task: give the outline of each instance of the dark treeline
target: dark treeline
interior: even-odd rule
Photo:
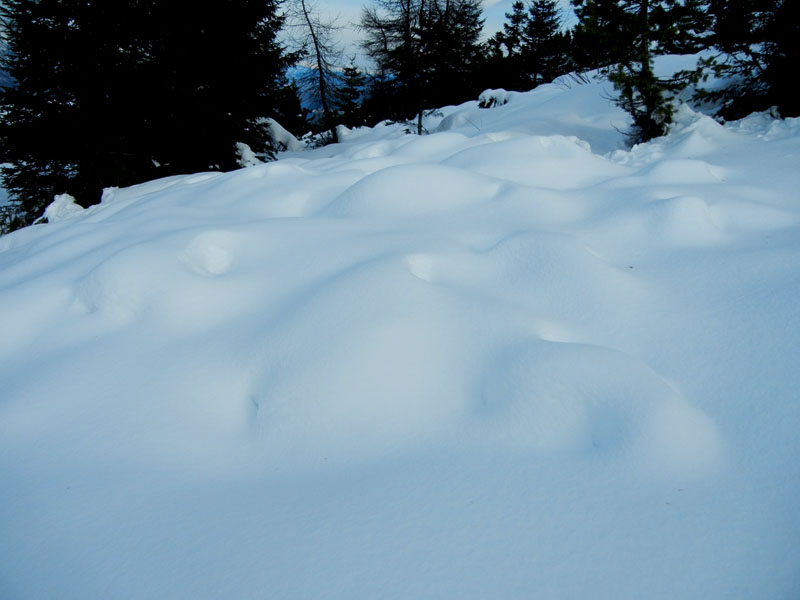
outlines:
[[[466,99],[479,93],[482,56],[479,40],[483,24],[479,0],[376,0],[375,5],[364,10],[361,25],[366,37],[364,48],[377,65],[379,73],[372,84],[377,93],[372,111],[385,113],[384,117],[401,117],[416,115],[416,131],[422,134],[422,117],[424,109]]]
[[[335,141],[337,123],[349,126],[371,125],[383,119],[409,122],[409,130],[423,133],[424,110],[472,99],[489,86],[525,91],[568,72],[601,69],[618,91],[615,101],[632,116],[631,143],[642,142],[665,133],[673,117],[672,97],[691,83],[698,87],[697,99],[715,107],[719,116],[728,119],[775,107],[783,116],[800,115],[800,102],[792,90],[790,67],[798,63],[799,3],[792,0],[572,0],[578,25],[567,31],[555,0],[515,0],[501,32],[482,42],[483,21],[480,0],[374,0],[362,12],[363,48],[374,64],[369,72],[362,71],[338,49],[335,26],[318,18],[314,4],[301,0],[217,0],[203,6],[177,0],[6,0],[0,7],[5,33],[2,69],[8,78],[0,91],[0,159],[3,182],[12,204],[0,208],[0,233],[32,223],[58,193],[69,193],[85,206],[99,202],[103,188],[128,185],[163,176],[214,169],[227,170],[239,167],[237,149],[246,144],[265,161],[277,150],[268,134],[268,116],[295,133],[324,132],[322,140]],[[664,79],[655,76],[652,59],[659,54],[692,53],[707,50],[697,69]],[[294,16],[300,43],[290,50],[277,41],[288,16]],[[702,79],[712,73],[729,78],[729,88],[703,92]],[[304,80],[289,82],[286,69],[302,60],[310,67]],[[298,85],[315,99],[320,109],[311,113],[300,106]]]
[[[84,207],[99,202],[104,187],[129,185],[162,176],[213,169],[236,169],[235,143],[246,143],[267,153],[270,147],[267,132],[259,120],[268,106],[268,115],[289,123],[300,111],[296,95],[283,74],[293,59],[276,40],[282,21],[274,0],[217,0],[213,13],[191,2],[148,0],[87,1],[83,0],[6,0],[2,13],[9,48],[3,64],[16,83],[0,91],[0,160],[4,185],[13,201],[3,214],[7,230],[32,222],[59,192],[72,194]]]
[[[745,116],[749,112],[774,108],[785,117],[800,114],[797,98],[789,92],[793,72],[789,69],[798,57],[800,26],[797,19],[800,3],[793,0],[572,0],[579,22],[573,33],[573,56],[578,68],[602,68],[617,89],[617,104],[629,112],[634,122],[630,136],[633,143],[643,142],[664,134],[671,122],[674,108],[671,98],[690,84],[698,86],[696,100],[709,102],[718,116],[729,119]],[[653,72],[653,57],[662,54],[694,53],[706,49],[709,56],[699,62],[697,69],[659,78]],[[728,88],[710,92],[702,90],[702,82],[711,73],[726,78]]]

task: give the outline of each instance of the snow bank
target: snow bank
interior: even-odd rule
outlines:
[[[718,598],[792,598],[800,589],[798,546],[800,331],[798,123],[759,115],[725,126],[683,107],[672,135],[626,151],[621,130],[627,117],[607,101],[607,83],[565,79],[486,110],[468,102],[427,118],[428,137],[407,136],[400,125],[342,131],[343,143],[281,155],[281,160],[232,172],[176,177],[107,192],[101,205],[82,211],[63,196],[48,209],[48,222],[13,233],[0,241],[0,528],[0,596],[12,598],[307,598]]]

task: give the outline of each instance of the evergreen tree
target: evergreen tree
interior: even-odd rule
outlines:
[[[292,111],[282,74],[289,61],[275,37],[281,24],[276,3],[269,0],[217,0],[210,9],[199,10],[187,3],[162,0],[117,0],[113,3],[72,0],[8,0],[2,14],[10,50],[4,66],[18,85],[0,90],[0,162],[10,164],[3,169],[3,183],[12,196],[13,227],[31,223],[57,193],[71,193],[84,206],[98,202],[103,187],[128,185],[158,176],[216,168],[236,168],[235,142],[244,142],[256,149],[267,149],[267,134],[258,124],[259,117],[273,115],[280,103]]]
[[[776,2],[772,0],[710,0],[708,11],[713,20],[711,42],[714,47],[727,54],[732,55],[749,52],[753,46],[763,43],[766,26],[770,16],[775,10]]]
[[[493,45],[497,47],[506,57],[518,56],[521,52],[524,25],[527,18],[525,4],[520,0],[515,0],[512,6],[511,12],[505,14],[506,21],[503,25],[503,31],[497,33],[492,37]]]
[[[365,112],[363,106],[364,98],[366,91],[366,78],[355,65],[354,60],[351,59],[350,64],[344,68],[342,75],[342,86],[340,90],[336,107],[338,113],[339,121],[346,126],[351,128],[366,125]]]
[[[652,10],[651,22],[652,38],[659,54],[692,54],[708,48],[710,44],[712,20],[709,10],[709,0],[667,0],[663,2],[655,2],[651,0]]]
[[[569,46],[569,39],[567,35],[561,32],[561,17],[556,0],[533,0],[529,7],[522,32],[521,53],[523,68],[531,87],[544,83],[548,83],[567,70]]]
[[[237,168],[235,144],[242,141],[261,154],[268,153],[269,140],[265,130],[259,126],[262,117],[270,116],[283,123],[295,117],[300,106],[285,76],[285,69],[299,57],[286,54],[276,37],[285,19],[278,12],[278,0],[216,0],[202,9],[189,3],[164,0],[146,0],[152,4],[152,25],[145,34],[154,39],[152,59],[147,62],[145,74],[150,78],[141,83],[149,93],[157,94],[158,101],[150,105],[158,143],[155,160],[170,174],[210,169],[230,170]]]
[[[711,92],[700,90],[699,98],[721,104],[717,114],[725,118],[739,118],[753,111],[766,110],[775,105],[783,116],[794,116],[800,114],[800,106],[797,95],[793,89],[793,76],[800,57],[800,5],[789,0],[711,0],[709,10],[713,23],[710,45],[718,51],[717,55],[704,61],[703,67],[715,71],[716,75],[727,79],[729,85],[724,89]]]
[[[481,55],[478,40],[482,23],[479,0],[377,0],[374,6],[366,8],[362,14],[361,26],[367,35],[363,45],[369,56],[375,61],[382,76],[377,82],[383,87],[393,87],[394,97],[390,118],[404,118],[412,114],[416,116],[418,134],[422,132],[422,117],[426,105],[446,103],[462,99],[472,93],[471,74],[478,70]]]
[[[425,51],[430,58],[427,62],[429,69],[427,77],[425,94],[428,105],[433,107],[462,102],[476,97],[483,89],[478,89],[475,84],[476,75],[480,70],[483,57],[479,42],[483,24],[480,0],[443,0],[429,3],[427,31],[422,32]]]
[[[512,11],[505,15],[507,20],[502,31],[496,34],[488,42],[488,60],[491,76],[490,87],[503,87],[507,89],[528,90],[542,83],[551,81],[572,68],[570,33],[561,31],[562,25],[561,13],[556,0],[532,0],[527,7],[521,0],[516,0],[512,6]]]
[[[377,0],[374,5],[363,10],[360,27],[367,33],[363,45],[366,52],[375,62],[381,75],[374,83],[386,88],[392,80],[395,93],[390,112],[386,116],[393,118],[401,117],[413,114],[418,116],[418,134],[422,129],[421,123],[424,104],[424,83],[426,79],[425,55],[420,32],[424,26],[425,20],[426,0]]]
[[[365,85],[366,89],[361,106],[364,120],[367,125],[373,125],[387,119],[402,118],[402,105],[397,101],[402,90],[398,80],[386,72],[380,71],[367,76]]]
[[[125,114],[138,100],[147,101],[133,84],[138,66],[145,60],[147,49],[134,40],[120,35],[123,23],[134,27],[141,26],[141,15],[134,2],[125,1],[114,7],[120,21],[112,18],[108,5],[101,4],[93,11],[84,3],[49,0],[8,0],[2,14],[10,50],[5,66],[17,85],[0,91],[0,110],[4,116],[0,124],[0,162],[11,164],[3,168],[4,185],[11,195],[15,226],[30,223],[53,198],[55,193],[68,192],[76,196],[87,193],[100,199],[99,173],[112,172],[115,183],[130,184],[132,172],[150,169],[151,164],[133,148],[136,124],[127,119],[115,119],[111,106]],[[84,22],[91,12],[91,23]]]
[[[619,94],[617,104],[628,112],[633,120],[632,142],[639,143],[663,135],[671,122],[674,109],[670,101],[664,94],[670,89],[655,77],[653,70],[651,51],[652,33],[650,20],[651,16],[649,0],[626,0],[621,6],[635,15],[635,36],[632,41],[635,54],[620,62],[608,75]]]
[[[800,117],[800,98],[795,87],[795,78],[800,60],[800,4],[796,1],[784,0],[777,5],[767,22],[765,50],[766,56],[764,76],[768,89],[766,103],[776,106],[782,117]]]
[[[686,85],[687,81],[678,76],[663,80],[654,75],[652,58],[654,53],[664,53],[670,50],[700,46],[705,22],[702,3],[693,1],[681,3],[676,0],[573,0],[580,21],[575,38],[583,45],[583,56],[587,56],[586,48],[603,48],[602,58],[593,66],[603,66],[619,94],[616,103],[631,115],[633,122],[632,143],[644,142],[664,134],[671,122],[674,109],[670,96]]]
[[[7,60],[8,50],[7,44],[3,36],[2,31],[0,31],[0,88],[7,87],[13,84],[13,80],[3,68],[2,65],[6,63]],[[0,4],[0,10],[2,10],[2,4]]]
[[[578,20],[573,33],[573,57],[580,67],[585,70],[608,67],[618,63],[635,60],[641,53],[637,43],[640,39],[642,27],[641,2],[620,0],[571,0]],[[651,49],[656,54],[683,54],[696,52],[709,46],[708,34],[711,24],[711,18],[707,13],[710,0],[643,0],[647,7],[647,34]]]
[[[636,27],[635,16],[616,0],[572,0],[573,7],[578,20],[573,32],[573,58],[579,68],[586,70],[607,67],[620,62],[632,59],[635,54],[632,43],[635,36]]]
[[[505,13],[506,21],[503,25],[503,30],[495,34],[489,41],[487,47],[487,57],[488,69],[491,74],[491,87],[500,87],[508,89],[519,90],[527,89],[529,82],[523,66],[522,48],[523,32],[528,16],[524,3],[520,0],[514,0],[511,12]]]

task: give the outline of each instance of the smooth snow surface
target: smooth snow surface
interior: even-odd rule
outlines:
[[[226,174],[196,174],[106,192],[102,204],[83,211],[61,196],[43,223],[0,238],[0,595],[3,599],[355,599],[362,598],[789,599],[800,595],[800,122],[759,115],[724,126],[683,106],[671,136],[625,150],[626,116],[608,102],[610,85],[563,79],[529,93],[505,92],[506,104],[483,110],[474,102],[444,109],[426,122],[427,136],[406,135],[398,124],[340,132],[344,142]]]

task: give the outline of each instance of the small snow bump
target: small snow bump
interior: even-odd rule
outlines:
[[[54,201],[45,209],[43,217],[48,223],[53,223],[69,219],[80,215],[86,212],[84,208],[77,204],[75,198],[68,194],[60,194],[55,196]]]
[[[210,277],[216,277],[227,273],[230,269],[234,262],[234,254],[230,246],[234,245],[235,236],[229,232],[221,231],[211,231],[198,235],[189,243],[181,254],[181,259],[191,270],[197,274]]]

